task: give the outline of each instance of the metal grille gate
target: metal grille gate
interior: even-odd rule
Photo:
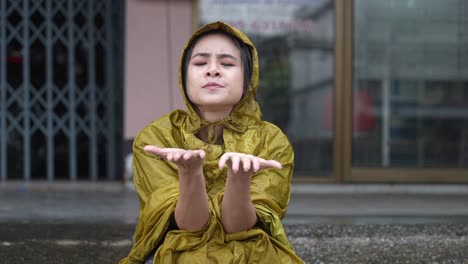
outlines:
[[[57,179],[87,179],[96,180],[101,178],[114,179],[120,162],[122,82],[122,44],[123,1],[97,0],[0,0],[0,176],[2,181],[13,179],[46,179],[50,181]]]

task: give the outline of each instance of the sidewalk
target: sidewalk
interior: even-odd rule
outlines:
[[[453,223],[468,223],[468,185],[393,185],[377,184],[331,185],[310,184],[306,185],[293,185],[290,206],[285,221],[291,223],[338,223],[361,224],[398,224]]]
[[[292,185],[292,192],[287,215],[284,220],[284,224],[343,223],[355,224],[420,223],[453,223],[468,222],[468,185],[337,185],[315,184]],[[54,183],[40,182],[27,184],[19,183],[6,183],[0,184],[0,221],[41,221],[110,222],[136,223],[138,212],[138,201],[135,191],[117,182],[87,183]]]
[[[293,185],[289,209],[284,221],[287,234],[298,255],[308,263],[468,263],[468,185],[309,185]],[[118,183],[78,183],[72,184],[64,182],[51,184],[45,183],[8,183],[0,184],[0,254],[3,263],[11,264],[28,263],[98,263],[105,264],[115,263],[129,252],[132,242],[131,238],[137,218],[138,202],[135,192]]]

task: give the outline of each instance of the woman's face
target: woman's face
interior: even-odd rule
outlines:
[[[227,36],[220,34],[209,34],[199,39],[193,49],[187,70],[187,90],[189,99],[203,111],[231,111],[235,104],[239,102],[243,94],[243,67],[241,62],[240,51],[234,42]]]

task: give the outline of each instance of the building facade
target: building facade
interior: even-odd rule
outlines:
[[[175,107],[179,107],[176,70],[178,57],[184,41],[197,26],[214,20],[223,20],[238,27],[249,35],[258,48],[261,66],[259,96],[265,119],[275,123],[289,136],[296,152],[296,165],[295,180],[319,182],[466,182],[468,178],[468,32],[467,22],[468,4],[461,0],[443,1],[439,0],[423,1],[411,0],[371,1],[317,0],[307,1],[295,0],[250,1],[200,0],[159,3],[161,9],[167,8],[168,21],[176,10],[185,10],[184,23],[177,22],[185,31],[174,30],[175,26],[167,25],[166,31],[181,34],[177,44],[171,45],[172,63],[166,71],[170,84],[163,87],[157,86],[154,96],[147,97],[147,106],[156,97],[161,98],[154,111],[144,122],[128,127],[129,117],[126,118],[127,140],[131,140],[138,127]],[[139,88],[133,87],[131,73],[127,71],[126,91]],[[143,107],[135,102],[125,104],[127,115],[132,107]],[[157,1],[134,4],[156,6]],[[151,68],[147,76],[158,75]],[[168,95],[161,97],[162,90]],[[170,42],[177,37],[172,35]],[[169,54],[163,50],[161,54]]]
[[[0,67],[1,85],[0,129],[2,141],[0,155],[2,179],[122,179],[123,160],[131,151],[131,144],[138,131],[160,116],[184,105],[179,93],[178,79],[179,56],[187,39],[198,26],[216,20],[223,20],[246,32],[258,49],[260,60],[260,84],[258,98],[265,119],[278,125],[288,136],[294,148],[296,159],[294,182],[390,182],[459,183],[468,181],[468,5],[464,0],[261,0],[240,1],[228,0],[78,1],[38,1],[30,7],[27,1],[13,1],[1,0],[1,58],[7,58],[6,67]],[[36,71],[18,60],[34,61],[34,54],[46,54],[40,61],[45,69],[38,78],[32,76]],[[65,53],[65,68],[53,62],[58,56],[55,50],[61,44]],[[108,54],[100,65],[96,61],[100,54]],[[26,29],[33,27],[37,34],[29,34]],[[86,73],[84,78],[78,76],[79,68]],[[81,58],[87,58],[82,66],[78,66]],[[10,51],[16,46],[20,46],[16,53]],[[64,76],[62,82],[53,76]],[[11,71],[17,66],[18,74]]]

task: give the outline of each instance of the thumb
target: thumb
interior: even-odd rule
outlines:
[[[151,145],[147,145],[142,149],[146,152],[152,153],[153,154],[159,156],[163,154],[161,149],[155,146]]]
[[[281,163],[275,160],[267,160],[263,162],[262,167],[266,168],[264,169],[271,168],[282,169],[282,167]]]

